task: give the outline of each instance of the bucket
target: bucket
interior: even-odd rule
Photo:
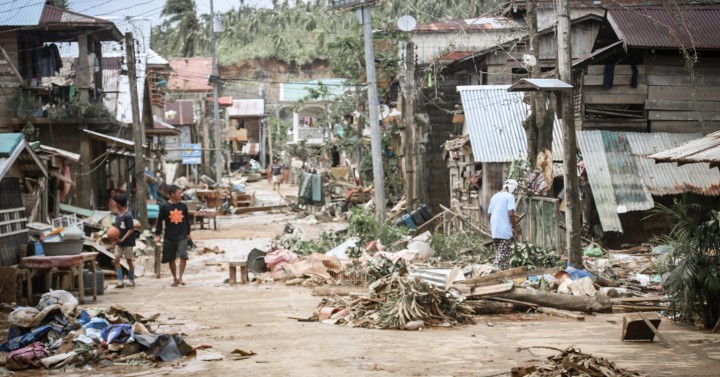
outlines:
[[[431,212],[428,207],[424,204],[421,204],[418,208],[417,210],[422,216],[424,220],[424,221],[428,221],[432,219],[433,216]]]
[[[419,226],[426,222],[426,221],[423,217],[419,209],[416,209],[410,213],[411,216],[416,225]]]
[[[404,223],[405,226],[410,229],[417,229],[417,226],[414,221],[411,215],[410,214],[406,214],[402,216],[401,219]]]

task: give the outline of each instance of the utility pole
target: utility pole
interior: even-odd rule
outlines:
[[[135,203],[142,229],[148,229],[147,208],[147,201],[145,177],[145,167],[143,141],[144,137],[143,130],[141,123],[138,99],[136,67],[135,45],[132,31],[125,34],[126,53],[129,87],[131,99],[131,106],[133,122],[133,132],[135,171]]]
[[[415,155],[414,151],[415,137],[415,74],[414,43],[409,41],[406,45],[405,66],[405,89],[403,93],[405,107],[403,110],[403,114],[405,121],[405,128],[404,132],[405,142],[404,148],[405,162],[405,195],[407,208],[414,208],[414,165]]]
[[[566,245],[569,262],[574,268],[583,268],[580,233],[580,214],[578,190],[579,186],[577,174],[577,144],[574,118],[573,91],[562,94],[562,119],[564,138],[564,157],[565,173],[564,177],[566,210]],[[560,80],[572,85],[572,62],[570,27],[569,0],[556,0],[558,47],[558,54],[557,65]]]
[[[222,173],[222,158],[221,137],[219,117],[219,73],[217,65],[216,48],[215,20],[214,5],[214,0],[210,0],[210,7],[212,20],[211,31],[212,72],[213,90],[213,102],[214,124],[215,161],[215,180],[218,185],[221,183]]]
[[[373,166],[376,216],[380,221],[384,221],[386,217],[385,209],[384,178],[382,152],[381,139],[382,135],[380,130],[379,121],[379,108],[377,90],[377,85],[373,39],[371,7],[368,5],[362,5],[362,20],[364,28],[364,37],[368,101],[369,119],[371,130],[371,147]]]

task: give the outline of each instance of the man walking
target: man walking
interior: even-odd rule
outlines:
[[[129,285],[135,287],[134,276],[134,266],[133,262],[134,254],[133,250],[136,238],[132,215],[127,208],[127,198],[123,195],[117,195],[114,199],[118,212],[116,218],[115,226],[119,231],[119,238],[115,241],[114,254],[114,260],[118,283],[116,288],[122,288],[125,286],[123,282],[123,272],[121,264],[121,258],[125,258],[128,265],[128,275]]]
[[[496,250],[496,256],[493,263],[502,270],[510,269],[511,246],[515,236],[517,235],[517,226],[515,212],[516,208],[515,203],[515,199],[512,194],[518,186],[518,182],[512,179],[508,179],[505,183],[502,190],[493,196],[488,207],[488,218],[490,222],[492,236]]]
[[[181,202],[182,190],[177,185],[172,185],[169,189],[170,200],[160,208],[155,233],[155,243],[158,244],[164,227],[165,231],[163,242],[162,257],[162,263],[168,263],[173,277],[172,287],[185,284],[183,280],[183,275],[188,257],[187,251],[188,243],[191,239],[190,232],[190,225],[188,209],[185,203]],[[176,259],[180,258],[179,269],[176,274]]]

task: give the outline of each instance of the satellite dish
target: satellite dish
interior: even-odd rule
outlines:
[[[415,18],[409,15],[406,15],[399,17],[397,21],[397,25],[400,30],[407,32],[414,30],[417,24]]]

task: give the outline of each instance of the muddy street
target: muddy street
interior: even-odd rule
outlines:
[[[644,376],[714,376],[720,365],[720,337],[663,320],[660,330],[672,343],[668,349],[658,342],[620,342],[623,314],[588,315],[581,321],[536,314],[521,313],[475,317],[476,324],[447,328],[426,328],[421,331],[411,331],[353,328],[297,320],[310,317],[320,301],[310,287],[288,286],[281,282],[271,282],[228,285],[227,261],[243,259],[252,248],[262,248],[274,236],[282,233],[285,223],[294,223],[310,235],[342,228],[344,224],[335,222],[310,224],[290,212],[278,211],[219,217],[217,230],[197,230],[192,233],[199,247],[224,249],[224,254],[209,253],[190,256],[184,287],[170,287],[171,279],[165,265],[160,280],[153,277],[150,263],[145,277],[138,278],[136,288],[115,289],[112,280],[106,281],[107,292],[85,308],[122,304],[131,311],[149,314],[160,313],[158,320],[150,325],[152,331],[181,333],[191,346],[206,344],[212,347],[171,363],[159,363],[157,367],[123,365],[85,370],[66,370],[65,375],[105,375],[128,376],[155,375],[192,375],[309,376],[334,375],[373,376],[387,375],[408,376],[485,376],[508,375],[511,367],[540,362],[557,351],[543,348],[516,351],[523,347],[551,347],[562,349],[572,346],[594,356],[607,358],[623,368],[637,371]],[[248,358],[234,361],[231,353],[237,349],[256,353]],[[362,293],[366,288],[353,287],[352,292]],[[27,375],[58,373],[34,371]],[[202,360],[208,358],[221,358],[214,361]]]

